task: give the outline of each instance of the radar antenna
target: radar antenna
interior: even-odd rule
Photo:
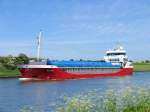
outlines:
[[[118,41],[117,44],[117,49],[118,49],[122,50],[123,48],[123,47],[120,41]]]

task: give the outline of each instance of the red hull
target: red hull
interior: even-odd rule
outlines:
[[[119,72],[114,73],[100,74],[102,73],[98,74],[76,74],[68,73],[64,72],[61,68],[53,68],[49,69],[45,68],[20,68],[20,71],[22,75],[22,78],[26,78],[38,80],[58,80],[73,79],[79,79],[90,78],[105,77],[123,76],[132,75],[133,71],[133,68],[123,68],[118,71]]]

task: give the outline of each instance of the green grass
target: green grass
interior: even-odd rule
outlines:
[[[138,71],[145,72],[150,71],[150,63],[133,63],[135,73],[136,72],[140,72]]]
[[[18,70],[18,69],[13,70],[9,70],[4,67],[0,65],[0,78],[11,77],[18,77],[20,74]]]

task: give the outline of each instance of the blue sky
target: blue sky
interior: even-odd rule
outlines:
[[[36,38],[41,28],[43,30],[42,49],[41,55],[44,57],[54,59],[68,59],[72,58],[77,59],[101,59],[107,49],[114,48],[119,41],[126,49],[128,53],[130,59],[135,60],[150,59],[150,0],[0,0],[0,55],[10,55],[8,54],[16,55],[20,53],[24,53],[30,56],[36,56]]]

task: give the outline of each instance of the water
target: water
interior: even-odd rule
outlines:
[[[76,80],[56,81],[52,81],[32,82],[24,82],[26,83],[21,82],[17,79],[0,79],[0,112],[20,112],[22,109],[32,107],[40,109],[44,111],[44,112],[48,112],[52,110],[52,109],[49,105],[56,102],[60,103],[61,102],[61,98],[65,96],[69,97],[79,95],[83,93],[87,93],[90,91],[99,89],[102,93],[110,89],[115,89],[117,90],[128,87],[143,87],[145,88],[150,87],[150,72],[140,72],[138,73],[134,73],[134,75],[132,76],[123,77],[107,78],[86,79],[82,80]]]

